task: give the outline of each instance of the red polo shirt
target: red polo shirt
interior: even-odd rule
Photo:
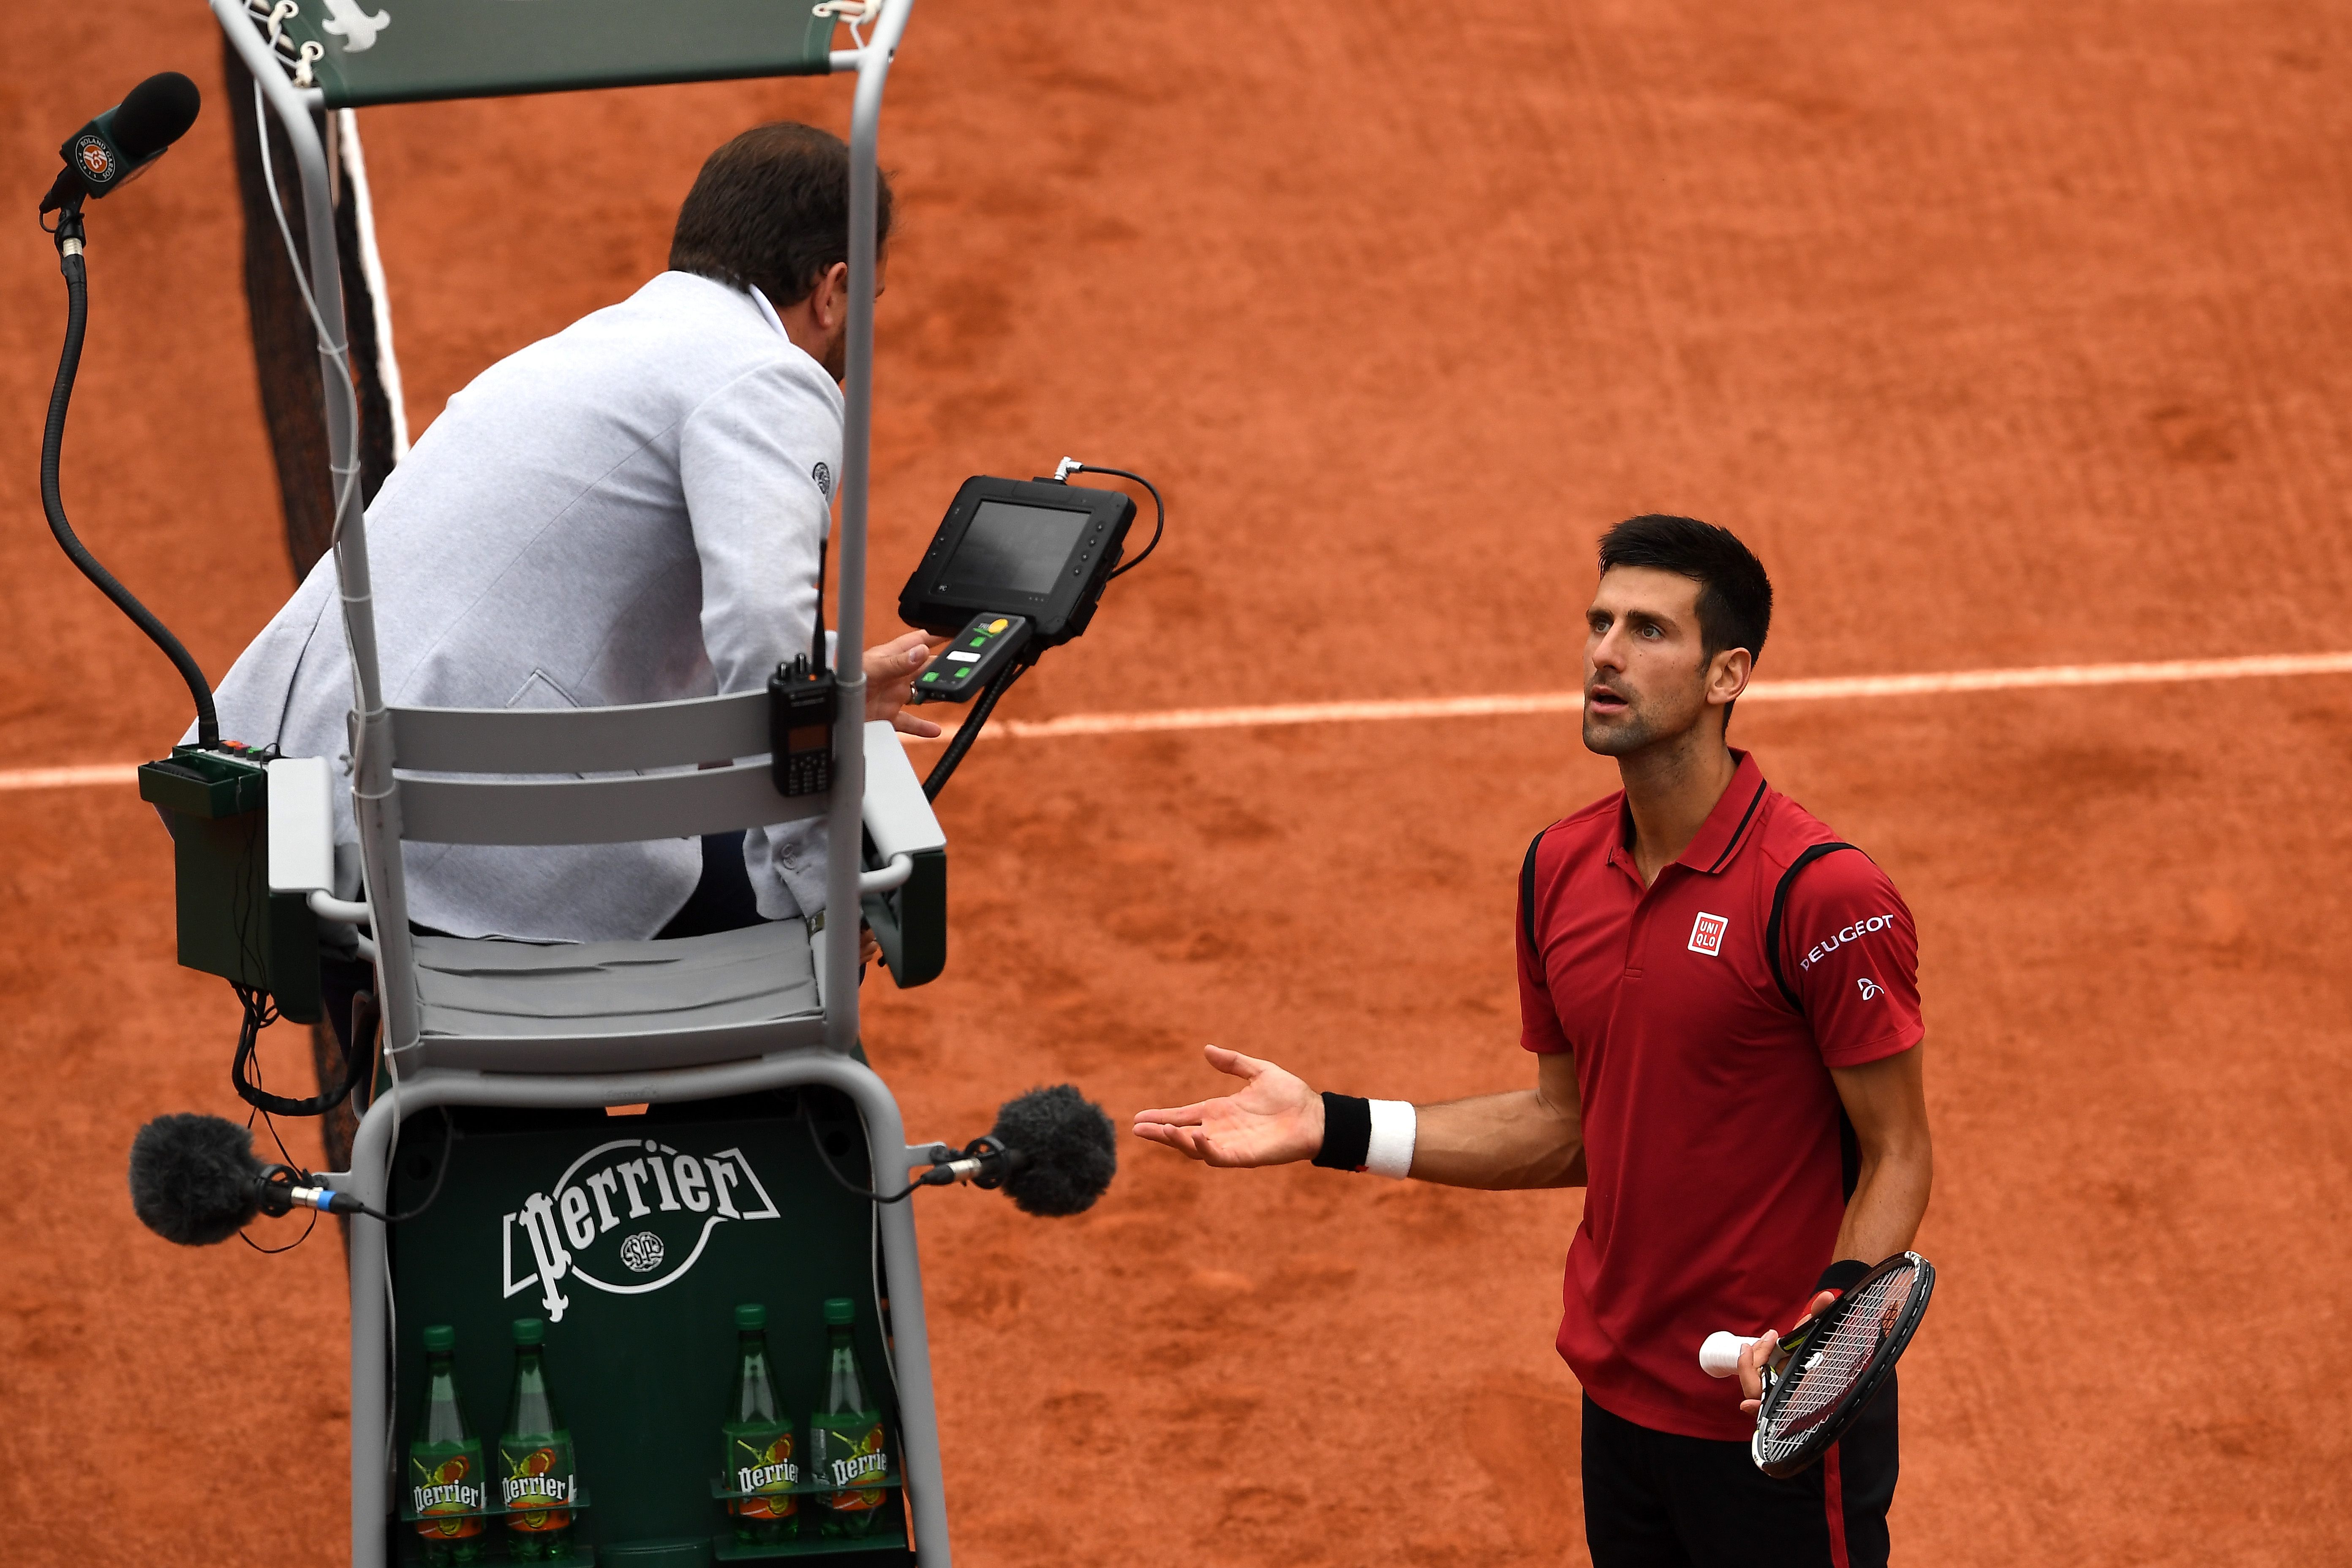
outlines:
[[[1782,973],[1800,1003],[1792,1007],[1767,962],[1765,942],[1777,887],[1807,847],[1837,841],[1828,827],[1767,785],[1752,756],[1736,752],[1737,774],[1690,847],[1644,890],[1628,847],[1633,834],[1622,791],[1548,828],[1533,848],[1531,921],[1523,913],[1518,942],[1524,1047],[1538,1053],[1571,1052],[1576,1059],[1589,1176],[1585,1212],[1568,1255],[1559,1352],[1601,1407],[1643,1426],[1695,1436],[1743,1441],[1753,1432],[1735,1380],[1711,1380],[1697,1366],[1697,1348],[1710,1331],[1786,1327],[1831,1259],[1844,1207],[1841,1107],[1829,1071],[1900,1054],[1923,1039],[1913,918],[1889,879],[1864,853],[1848,847],[1813,859],[1791,880],[1780,940]]]

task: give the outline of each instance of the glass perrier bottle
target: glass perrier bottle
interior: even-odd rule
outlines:
[[[506,1417],[495,1457],[502,1505],[505,1510],[509,1555],[511,1561],[560,1561],[571,1557],[576,1480],[572,1438],[550,1390],[542,1363],[545,1323],[536,1317],[513,1321],[514,1372]]]
[[[406,1473],[411,1513],[416,1516],[414,1527],[423,1542],[425,1563],[435,1565],[478,1563],[484,1559],[484,1535],[488,1494],[481,1444],[466,1420],[454,1372],[454,1330],[446,1324],[425,1326],[422,1337],[426,1357],[426,1393],[423,1413],[409,1447]]]
[[[747,1302],[734,1309],[739,1340],[738,1365],[721,1433],[721,1489],[748,1495],[729,1498],[727,1506],[738,1542],[767,1544],[791,1539],[798,1532],[798,1497],[793,1489],[801,1481],[801,1468],[795,1456],[793,1426],[782,1412],[770,1370],[764,1330],[764,1306]]]
[[[884,1510],[887,1491],[876,1484],[893,1471],[876,1391],[865,1374],[854,1345],[855,1306],[849,1299],[826,1300],[824,1310],[827,1338],[824,1403],[810,1420],[809,1461],[814,1482],[835,1489],[819,1494],[816,1513],[823,1536],[864,1536],[873,1531]]]

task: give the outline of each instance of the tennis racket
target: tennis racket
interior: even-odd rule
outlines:
[[[1780,1341],[1762,1371],[1763,1396],[1750,1448],[1754,1462],[1768,1476],[1785,1479],[1807,1468],[1843,1435],[1878,1393],[1916,1331],[1935,1286],[1935,1269],[1927,1260],[1908,1250],[1879,1264],[1821,1313]],[[1735,1373],[1741,1352],[1756,1340],[1719,1331],[1708,1336],[1699,1351],[1701,1369],[1718,1379]]]

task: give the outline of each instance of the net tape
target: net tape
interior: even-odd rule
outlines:
[[[1895,1333],[1917,1285],[1920,1271],[1914,1266],[1891,1270],[1865,1286],[1820,1342],[1807,1345],[1781,1376],[1779,1401],[1759,1438],[1759,1458],[1770,1461],[1787,1458],[1802,1449],[1811,1433],[1852,1391],[1882,1346]]]

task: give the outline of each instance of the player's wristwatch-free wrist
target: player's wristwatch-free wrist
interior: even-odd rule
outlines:
[[[1324,1133],[1321,1146],[1311,1161],[1318,1166],[1402,1178],[1410,1173],[1417,1133],[1417,1113],[1410,1101],[1373,1100],[1326,1091],[1321,1096],[1324,1110]]]
[[[1823,1269],[1817,1282],[1816,1290],[1834,1290],[1842,1296],[1875,1266],[1857,1259],[1843,1258],[1832,1262]]]

